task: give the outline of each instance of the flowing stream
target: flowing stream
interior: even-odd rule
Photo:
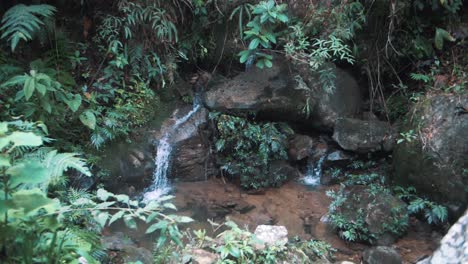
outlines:
[[[174,124],[167,130],[162,138],[158,142],[157,147],[157,152],[155,160],[155,169],[153,173],[153,181],[151,186],[147,188],[143,196],[143,201],[147,202],[155,200],[169,192],[171,188],[167,175],[168,173],[173,146],[171,142],[172,137],[174,133],[179,127],[190,119],[201,107],[197,95],[194,99],[194,104],[192,110],[182,117],[176,120]]]
[[[327,155],[323,155],[317,162],[317,163],[310,162],[307,167],[307,171],[302,181],[305,185],[314,187],[320,185],[320,181],[322,174],[322,165]]]

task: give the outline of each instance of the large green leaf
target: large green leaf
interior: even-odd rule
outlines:
[[[0,122],[0,135],[2,135],[6,133],[7,131],[8,133],[8,123],[6,122]]]
[[[456,40],[455,38],[451,36],[451,34],[447,31],[445,30],[440,28],[436,28],[435,38],[434,39],[435,45],[437,49],[442,50],[443,48],[444,40],[446,41],[450,41],[452,42]]]
[[[71,168],[76,170],[82,173],[87,176],[92,176],[87,166],[85,161],[81,158],[77,157],[77,153],[59,153],[58,155],[56,150],[52,150],[45,156],[44,163],[45,167],[49,170],[49,174],[52,181],[62,176],[64,172]]]
[[[23,90],[24,91],[26,100],[29,100],[32,95],[33,95],[35,88],[35,81],[34,77],[29,76],[27,77],[24,83]],[[33,72],[32,70],[31,72]]]
[[[38,184],[47,182],[49,177],[48,176],[47,170],[40,162],[36,161],[27,161],[15,165],[9,168],[6,172],[7,174],[12,176],[10,179],[10,184],[15,187],[21,184]]]
[[[79,117],[81,122],[86,126],[93,130],[95,129],[96,125],[96,118],[93,112],[89,110],[85,110]]]
[[[40,209],[45,209],[47,213],[52,213],[56,211],[60,206],[58,200],[51,199],[47,197],[44,192],[37,188],[30,190],[21,190],[13,194],[11,199],[12,203],[9,209],[14,210],[19,210],[23,209],[25,213],[30,213],[36,211]]]
[[[5,155],[0,154],[0,168],[3,167],[9,167],[11,166],[8,156],[3,156]]]
[[[108,212],[99,212],[96,216],[95,218],[96,220],[100,225],[100,226],[104,228],[110,215],[109,214]]]
[[[38,146],[42,145],[42,137],[38,136],[31,132],[13,132],[12,134],[5,137],[0,137],[0,150],[1,150],[11,143],[13,143],[12,147],[25,146],[32,146],[30,147]]]
[[[74,95],[72,94],[68,94],[67,98],[64,101],[69,107],[73,112],[76,112],[80,106],[82,101],[82,97],[78,94]]]

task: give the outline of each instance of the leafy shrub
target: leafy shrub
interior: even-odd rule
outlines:
[[[216,263],[225,264],[239,264],[243,263],[264,264],[273,264],[288,260],[288,263],[311,263],[318,259],[332,258],[333,254],[336,250],[331,247],[328,243],[317,240],[289,242],[285,245],[267,245],[259,246],[264,243],[257,239],[255,235],[249,231],[240,227],[232,221],[228,221],[222,224],[210,222],[213,226],[216,237],[213,238],[207,235],[206,230],[197,230],[192,233],[187,234],[188,241],[184,248],[178,248],[177,250],[165,255],[164,259],[155,263],[166,263],[170,259],[175,263],[189,262],[192,258],[191,254],[193,249],[204,249],[216,254],[219,257]],[[157,251],[158,255],[162,251]]]
[[[256,61],[255,65],[259,68],[263,69],[265,67],[272,68],[272,56],[260,51],[260,47],[267,49],[271,49],[273,44],[276,44],[279,34],[277,31],[280,25],[289,21],[289,19],[286,13],[287,8],[287,4],[278,4],[273,0],[269,0],[265,1],[262,1],[256,5],[248,5],[251,9],[250,13],[254,15],[252,19],[247,24],[247,29],[243,33],[243,39],[249,41],[248,50],[241,51],[239,55],[241,63],[246,63],[247,67]],[[232,13],[236,12],[236,8]],[[243,12],[241,8],[239,12]],[[242,13],[240,13],[240,17],[242,17]]]
[[[286,147],[287,129],[282,129],[280,124],[276,123],[256,123],[243,118],[217,113],[211,114],[211,118],[214,119],[218,133],[218,137],[216,141],[216,149],[221,155],[221,162],[223,171],[227,172],[230,176],[240,179],[241,185],[245,188],[249,188],[257,189],[263,187],[274,186],[278,186],[286,180],[286,176],[282,174],[274,174],[271,168],[272,162],[276,160],[283,160],[287,159]]]
[[[416,192],[416,189],[413,187],[404,188],[400,186],[394,187],[394,191],[399,198],[408,203],[408,210],[410,214],[414,215],[418,215],[422,214],[425,220],[430,224],[442,224],[446,222],[448,218],[448,212],[446,207],[424,198],[419,197]]]
[[[406,231],[408,224],[408,216],[405,207],[400,205],[398,200],[391,196],[391,191],[379,184],[372,184],[368,186],[351,187],[342,186],[338,191],[328,191],[327,195],[332,198],[328,213],[331,223],[339,232],[340,237],[349,241],[363,241],[373,243],[379,239],[382,235],[388,233],[400,236]],[[387,215],[383,218],[373,219],[372,214],[372,210],[379,210]]]
[[[47,18],[52,17],[56,10],[56,8],[52,6],[44,4],[38,5],[29,5],[19,4],[10,8],[4,15],[2,19],[2,26],[0,27],[0,31],[3,31],[0,39],[8,38],[12,52],[13,50],[14,52],[20,40],[28,41],[33,39],[33,35],[45,24],[39,17]]]
[[[162,246],[168,238],[181,246],[180,233],[176,224],[190,222],[191,218],[164,214],[162,210],[175,209],[173,204],[166,201],[172,197],[164,197],[157,201],[152,201],[141,208],[138,201],[132,200],[126,195],[116,195],[102,189],[98,190],[96,196],[83,192],[71,192],[67,199],[58,199],[65,190],[53,191],[49,188],[57,184],[68,169],[74,169],[89,177],[91,174],[83,160],[77,157],[75,153],[62,153],[42,147],[48,129],[42,124],[17,122],[0,122],[0,186],[1,190],[0,203],[0,211],[2,215],[0,219],[0,246],[3,251],[2,260],[9,263],[97,263],[96,256],[103,256],[100,252],[99,239],[96,234],[103,227],[122,218],[129,228],[136,228],[138,218],[149,225],[146,233],[159,232],[158,246]],[[94,232],[88,226],[95,223]]]

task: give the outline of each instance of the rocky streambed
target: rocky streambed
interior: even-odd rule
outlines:
[[[462,215],[467,203],[467,172],[468,138],[462,136],[468,127],[468,116],[456,109],[468,109],[468,95],[426,95],[403,119],[391,124],[370,112],[358,83],[344,70],[334,67],[337,78],[333,95],[321,90],[317,77],[284,61],[278,61],[273,68],[261,71],[256,69],[238,75],[231,79],[215,79],[209,84],[204,83],[205,88],[195,106],[181,106],[144,137],[141,144],[127,148],[114,159],[110,153],[108,161],[119,165],[113,171],[120,179],[116,187],[119,191],[139,196],[160,177],[154,173],[158,165],[158,151],[155,147],[163,138],[170,146],[170,153],[165,153],[168,180],[173,183],[171,193],[175,195],[175,203],[180,213],[191,217],[197,221],[187,228],[211,230],[207,219],[220,222],[230,219],[253,232],[258,225],[279,225],[287,227],[289,238],[324,240],[337,249],[337,259],[358,262],[363,258],[373,259],[374,255],[400,257],[404,263],[414,263],[430,255],[437,247],[445,229],[431,226],[411,216],[407,221],[408,227],[402,237],[386,236],[372,245],[346,242],[339,238],[337,231],[331,227],[328,214],[331,200],[325,193],[329,190],[338,190],[348,174],[364,173],[357,168],[367,164],[374,164],[365,173],[372,176],[376,173],[388,184],[416,187],[424,196],[442,204],[448,208],[450,220],[454,222]],[[263,188],[248,191],[240,188],[238,182],[226,180],[215,146],[213,120],[209,118],[209,112],[218,112],[241,116],[252,115],[259,122],[287,122],[294,130],[287,140],[287,157],[273,162],[270,168],[287,180],[280,188]],[[395,215],[393,209],[405,205],[389,193],[378,196],[376,207],[371,205],[365,187],[348,187],[344,190],[352,198],[343,213],[352,218],[354,212],[364,212],[370,229],[387,234],[377,226]],[[151,250],[154,239],[137,231],[127,234],[136,242],[133,246]],[[122,231],[118,228],[109,234]],[[313,182],[313,187],[303,184]],[[310,112],[304,112],[306,104]],[[311,175],[319,178],[308,179]]]

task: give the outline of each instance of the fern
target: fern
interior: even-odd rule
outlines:
[[[419,73],[410,73],[410,76],[412,80],[417,81],[423,81],[424,83],[428,83],[430,81],[430,77],[428,75]]]
[[[61,153],[57,154],[57,150],[53,150],[48,153],[45,157],[43,164],[48,170],[50,182],[57,182],[59,178],[63,175],[64,172],[71,168],[76,170],[87,176],[91,176],[89,169],[88,169],[84,160],[78,157],[76,153]]]
[[[1,40],[7,38],[10,43],[12,51],[14,51],[20,40],[28,41],[33,39],[33,34],[40,29],[44,22],[40,18],[40,16],[47,18],[52,16],[56,12],[56,8],[50,5],[43,4],[27,6],[23,4],[18,4],[9,9],[4,15],[2,19],[2,26],[0,29],[4,33],[0,36]]]

